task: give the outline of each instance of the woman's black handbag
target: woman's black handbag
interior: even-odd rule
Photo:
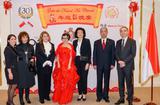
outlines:
[[[88,57],[86,56],[80,56],[80,61],[88,61]]]
[[[34,61],[30,61],[29,64],[29,71],[34,73],[36,76],[36,66]]]

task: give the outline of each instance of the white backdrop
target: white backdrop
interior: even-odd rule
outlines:
[[[13,33],[17,35],[21,31],[27,31],[30,35],[30,37],[36,39],[38,38],[40,33],[44,30],[48,31],[51,36],[53,44],[54,43],[56,47],[59,42],[60,44],[60,37],[64,30],[70,27],[73,27],[74,31],[78,26],[83,27],[86,29],[87,37],[91,40],[92,46],[92,51],[93,49],[93,42],[100,37],[99,32],[99,28],[93,28],[93,26],[88,25],[72,24],[54,25],[50,26],[46,29],[42,29],[36,6],[37,3],[43,3],[44,5],[51,4],[66,4],[66,2],[70,4],[74,3],[75,4],[91,4],[95,5],[98,3],[104,3],[100,24],[106,24],[108,25],[109,33],[108,37],[109,37],[115,40],[115,41],[120,38],[119,35],[119,25],[127,25],[128,27],[129,11],[128,7],[130,0],[120,0],[122,1],[116,0],[113,1],[109,0],[53,0],[33,0],[35,1],[27,0],[12,0],[13,6],[10,12],[9,10],[7,15],[4,14],[4,11],[2,3],[0,3],[0,23],[1,46],[2,50],[1,51],[2,61],[4,60],[3,51],[6,45],[6,39],[8,34]],[[137,42],[137,54],[135,60],[136,69],[135,70],[135,86],[142,86],[138,83],[139,69],[139,39],[139,26],[140,22],[139,20],[140,14],[139,10],[137,13],[137,17],[135,19],[135,38]],[[143,10],[144,8],[143,17],[143,32],[142,38],[143,50],[145,43],[146,35],[148,27],[149,19],[151,11],[151,1],[149,0],[145,0],[144,3]],[[34,8],[33,12],[33,16],[29,19],[23,19],[19,17],[18,12],[18,8],[25,4],[27,4]],[[159,38],[160,38],[160,26],[160,13],[157,11],[160,11],[160,5],[159,1],[155,1],[156,12],[156,20],[158,43],[160,44]],[[110,6],[115,6],[118,10],[119,11],[118,18],[113,18],[111,19],[106,17],[106,8]],[[94,68],[90,68],[88,80],[88,85],[92,90],[96,85],[96,74],[95,70],[92,69]],[[117,81],[117,76],[116,67],[111,73],[110,88],[118,86]],[[5,76],[3,71],[4,67],[3,63],[2,65],[2,86],[0,86],[0,89],[6,89],[7,87]],[[28,25],[23,26],[25,27],[19,28],[19,24],[23,21],[26,21],[24,22],[30,21],[34,26],[32,27]],[[154,86],[160,86],[160,78],[154,78],[155,82]],[[149,83],[145,86],[150,86],[150,82],[147,82]]]
[[[43,3],[44,5],[61,4],[66,4],[66,0],[65,1],[65,2],[61,0],[62,1],[56,0],[51,2],[50,0],[47,0],[39,2],[35,1],[31,2],[26,2],[29,0],[23,0],[23,2],[18,2],[21,0],[15,0],[11,14],[11,23],[12,27],[11,28],[11,32],[17,35],[18,35],[20,31],[26,31],[29,33],[30,37],[37,40],[40,34],[44,29],[42,28],[39,16],[36,5],[38,3]],[[76,2],[73,0],[67,0],[67,3],[70,4],[91,4],[95,5],[98,3],[103,3],[104,5],[102,12],[100,23],[101,24],[105,24],[108,26],[109,32],[109,33],[108,37],[115,40],[115,41],[119,39],[119,27],[122,25],[128,25],[128,2],[118,2],[118,0],[112,1],[112,2],[109,0],[101,1],[101,2],[98,0],[89,0],[83,1],[83,3],[79,0]],[[56,25],[48,26],[48,28],[44,30],[48,31],[51,36],[51,39],[52,41],[55,45],[56,47],[61,41],[61,36],[65,29],[67,29],[70,27],[74,28],[73,29],[74,31],[77,27],[81,27],[85,28],[86,32],[86,37],[90,39],[92,47],[92,51],[93,49],[93,45],[94,41],[100,38],[99,32],[99,28],[92,28],[94,27],[90,25],[70,24],[64,24],[60,25]],[[19,16],[18,11],[19,7],[25,6],[23,5],[28,5],[33,8],[33,17],[32,17],[29,19],[24,19]],[[92,89],[96,87],[96,71],[91,67],[89,73],[88,82],[88,86],[91,90]],[[116,86],[117,86],[117,76],[116,67],[111,73],[111,78],[110,83],[111,83],[110,87],[112,88]],[[111,18],[106,16],[107,8],[112,6],[113,9],[117,10],[116,16],[115,18]],[[24,21],[25,22],[30,21],[33,25],[33,27],[27,24],[20,28],[18,25]],[[111,13],[111,14],[115,15],[112,13]]]

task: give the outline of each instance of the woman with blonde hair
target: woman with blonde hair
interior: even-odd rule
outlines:
[[[37,70],[38,80],[38,84],[39,100],[42,105],[45,102],[44,99],[50,101],[50,96],[49,98],[51,83],[51,76],[55,54],[54,44],[50,42],[50,36],[48,32],[44,31],[40,34],[39,41],[39,43],[37,43],[36,48],[36,55],[37,63],[36,61]]]

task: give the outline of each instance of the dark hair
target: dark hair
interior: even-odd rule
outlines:
[[[78,27],[75,32],[75,38],[78,38],[77,33],[78,35],[78,30],[82,30],[83,32],[83,39],[86,35],[86,33],[84,28]]]
[[[100,28],[100,30],[101,32],[104,28],[108,33],[108,28],[107,27],[104,27]]]
[[[63,33],[61,39],[63,39],[63,36],[67,36],[68,40],[70,40],[70,35],[67,33]]]
[[[15,38],[17,37],[13,34],[9,34],[7,38],[7,46],[9,46],[10,45],[8,41],[9,39],[10,41],[11,37],[15,37]]]
[[[22,37],[26,37],[25,36],[28,38],[28,42],[26,43],[29,43],[30,38],[28,33],[25,31],[23,31],[19,33],[18,38],[19,43],[22,43]]]
[[[123,25],[120,29],[120,30],[124,28],[128,31],[128,27],[124,26]]]
[[[43,38],[42,40],[44,33],[45,35],[46,33],[49,38],[49,42],[50,40],[50,36],[48,32],[47,31],[43,31],[43,33],[42,31],[38,40],[40,43],[43,43]]]

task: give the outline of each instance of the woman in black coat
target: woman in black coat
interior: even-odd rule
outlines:
[[[51,76],[53,67],[53,63],[55,58],[55,54],[54,43],[53,45],[50,41],[50,37],[48,33],[49,32],[43,31],[40,35],[39,42],[36,46],[36,57],[37,61],[36,63],[37,67],[38,83],[39,99],[40,103],[44,104],[43,103],[45,102],[44,99],[48,100],[49,101],[50,101],[50,97],[49,97],[51,85]]]
[[[18,82],[19,94],[20,104],[23,105],[24,105],[23,96],[23,92],[25,88],[25,98],[27,102],[27,103],[31,103],[30,99],[29,98],[29,91],[31,87],[35,85],[35,81],[34,72],[29,69],[29,67],[30,63],[34,61],[33,56],[34,58],[34,50],[33,46],[29,44],[29,36],[27,32],[23,31],[24,32],[20,32],[19,37],[18,35],[19,45],[17,47],[17,51],[19,56],[18,69],[19,80]]]
[[[75,37],[78,39],[73,41],[74,49],[76,52],[76,57],[75,62],[77,69],[77,71],[80,77],[80,79],[78,83],[78,88],[79,96],[77,100],[78,101],[80,101],[82,99],[84,101],[86,100],[87,88],[87,83],[88,73],[89,67],[91,63],[91,49],[90,40],[86,38],[85,39],[86,33],[84,28],[79,28],[81,27],[77,28],[75,32]]]
[[[5,74],[8,86],[9,86],[8,89],[8,98],[7,105],[14,105],[13,100],[14,93],[17,86],[18,78],[17,67],[18,57],[15,46],[16,44],[16,36],[12,34],[10,34],[7,39],[7,45],[4,51],[5,61]]]

